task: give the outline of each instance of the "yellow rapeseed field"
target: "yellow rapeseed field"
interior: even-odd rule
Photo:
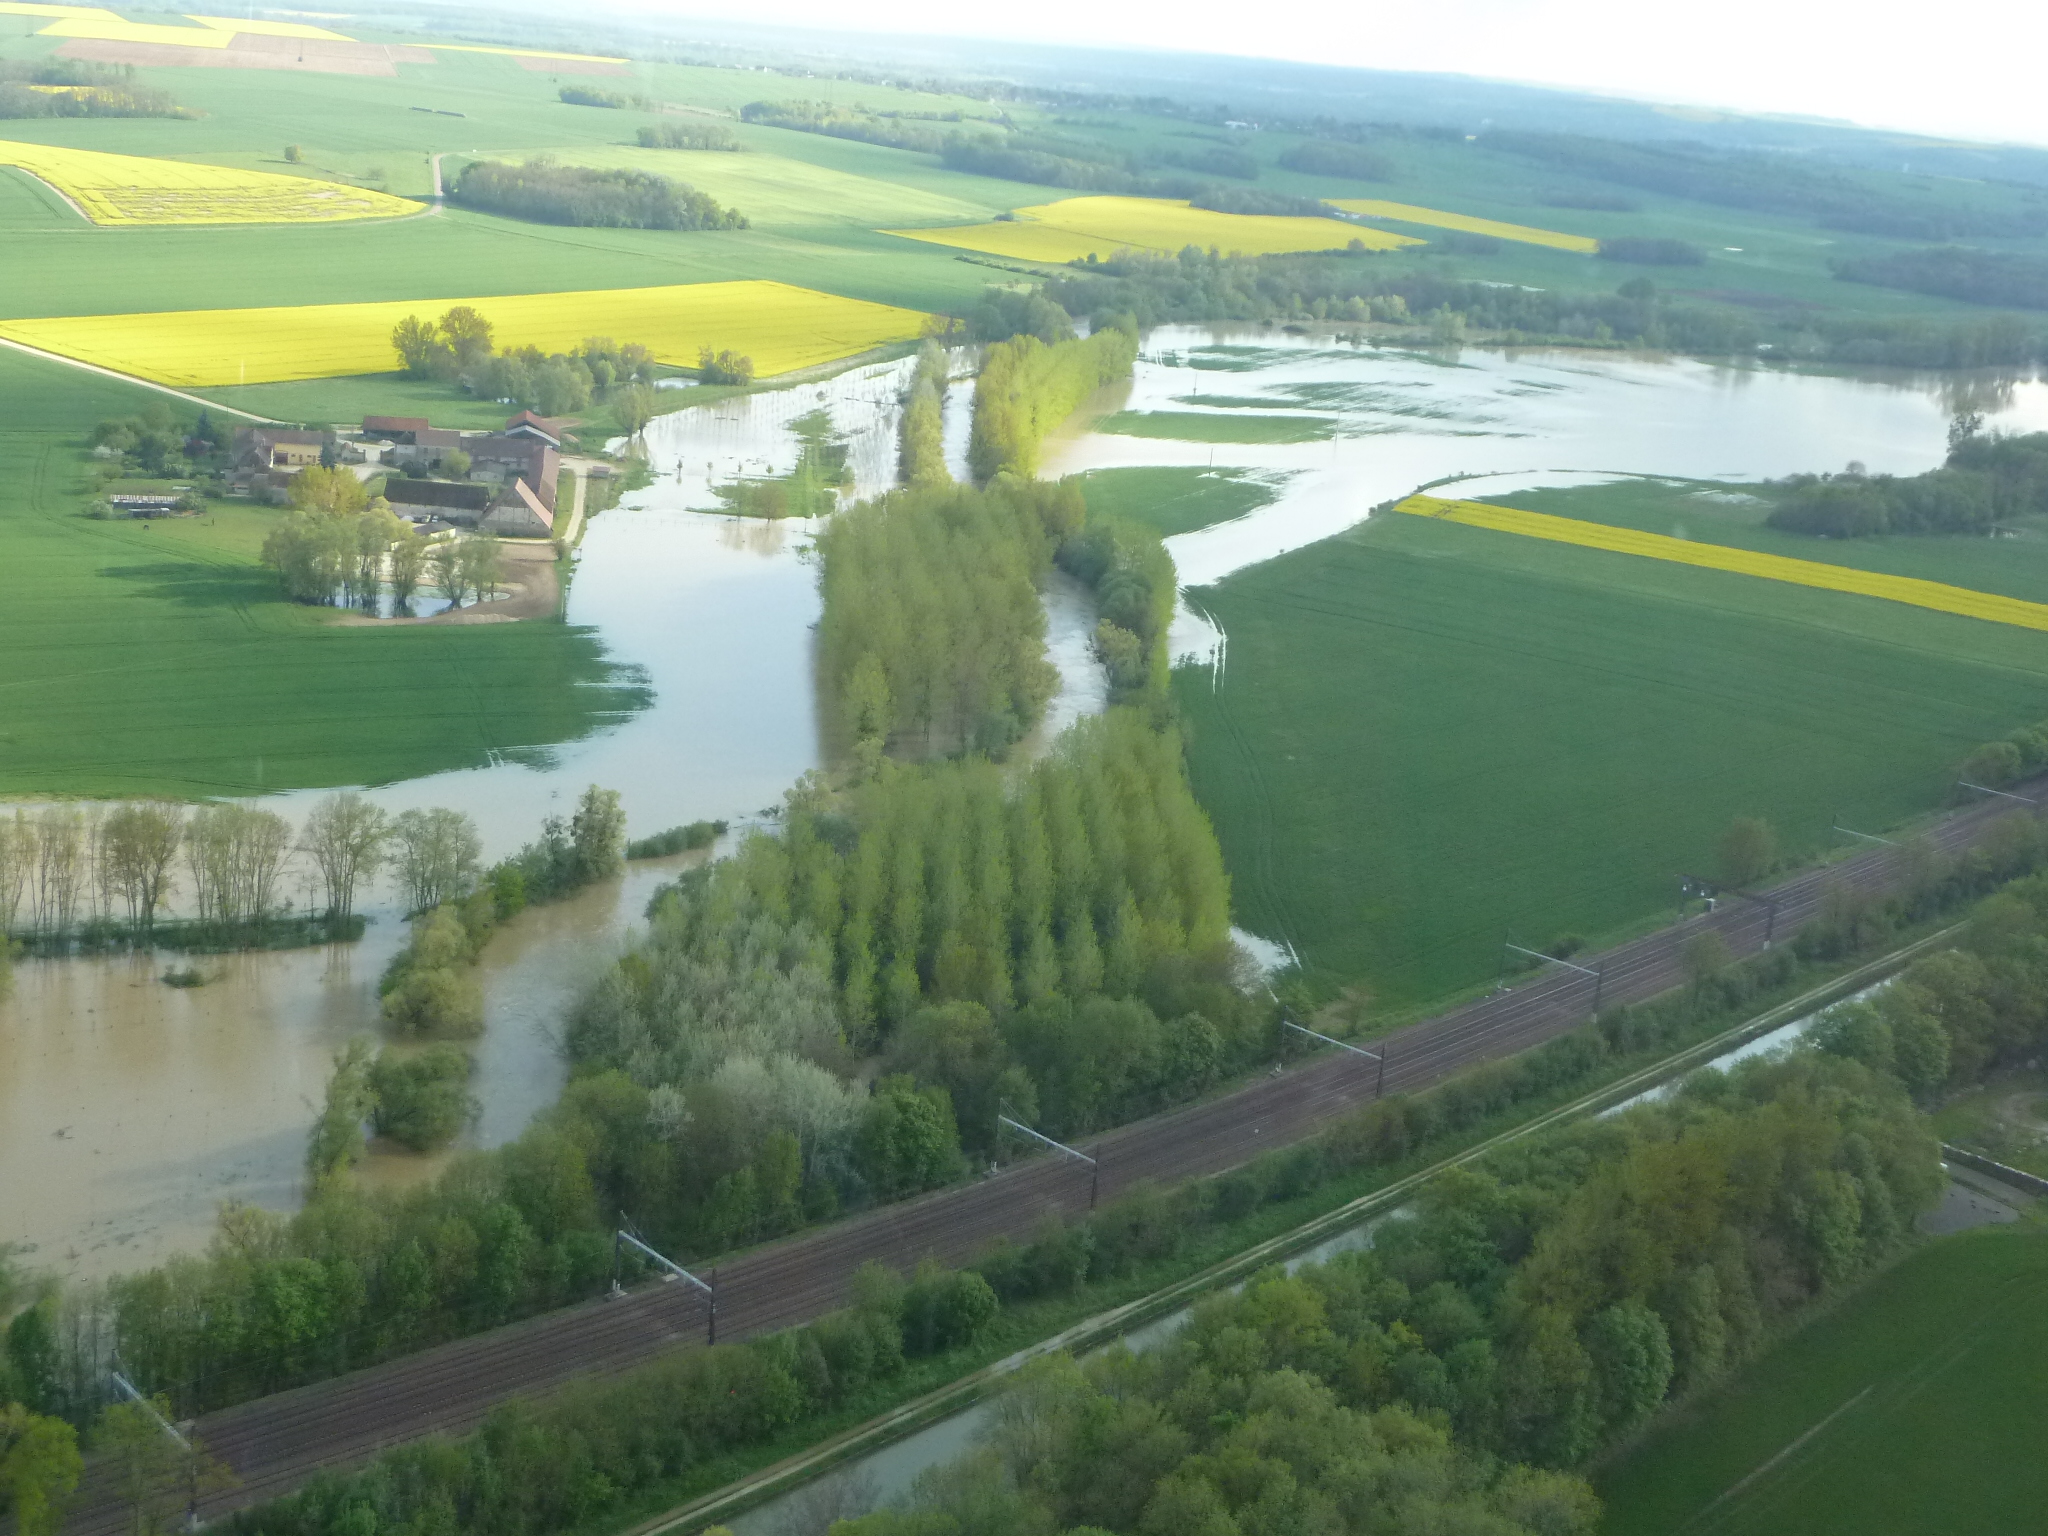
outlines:
[[[249,20],[201,15],[187,15],[186,19],[206,28],[232,33],[241,33],[310,40],[353,41],[342,34],[310,24],[262,20]]]
[[[1907,605],[2048,632],[2048,606],[1925,580],[1868,571],[1689,540],[1477,502],[1445,499],[1419,494],[1398,503],[1397,511],[1530,537],[1903,603]]]
[[[1597,253],[1599,241],[1586,237],[1376,199],[1333,200],[1332,206],[1349,213],[1488,236],[1502,240],[1527,243],[1585,254]]]
[[[93,222],[104,225],[320,222],[407,215],[420,212],[419,204],[381,192],[295,176],[68,148],[0,141],[0,164],[16,166],[46,182],[76,203]]]
[[[646,344],[664,363],[695,367],[701,346],[749,355],[763,377],[846,357],[885,343],[917,337],[927,318],[920,313],[763,280],[508,296],[0,321],[0,337],[146,379],[191,389],[389,372],[399,366],[390,339],[395,324],[410,314],[432,321],[455,304],[470,304],[492,322],[499,349],[532,345],[546,352],[564,351],[592,336]]]
[[[1031,261],[1062,263],[1094,256],[1105,259],[1126,248],[1159,253],[1174,253],[1189,245],[1255,255],[1342,249],[1355,239],[1378,251],[1420,243],[1412,238],[1320,218],[1225,214],[1194,208],[1186,201],[1093,195],[1015,210],[1015,220],[963,227],[885,231],[923,241]]]
[[[237,33],[320,41],[352,42],[346,35],[305,23],[253,20],[188,14],[184,19],[196,25],[184,26],[132,22],[103,7],[24,3],[19,0],[0,0],[0,14],[47,18],[51,21],[37,35],[54,37],[213,49],[231,48]],[[438,51],[453,51],[593,63],[624,64],[621,58],[513,48],[438,44],[424,44]]]

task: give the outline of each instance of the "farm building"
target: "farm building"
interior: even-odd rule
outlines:
[[[554,514],[523,479],[516,478],[509,480],[479,524],[483,531],[507,537],[524,538],[544,538],[552,536],[554,529]]]
[[[529,437],[559,451],[562,438],[560,423],[539,416],[529,410],[523,410],[507,422],[502,435],[509,437],[520,436]]]
[[[449,523],[475,526],[484,516],[492,503],[492,487],[476,483],[409,479],[395,476],[385,482],[383,495],[397,515],[416,520],[423,517],[434,517]]]
[[[332,433],[307,429],[244,427],[235,429],[232,448],[234,467],[249,470],[296,469],[321,462],[322,451],[337,440]]]
[[[497,434],[469,439],[464,445],[471,458],[471,479],[501,481],[521,480],[532,489],[540,503],[552,514],[555,504],[560,461],[558,451],[536,436]]]

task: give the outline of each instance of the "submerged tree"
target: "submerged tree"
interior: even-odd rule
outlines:
[[[465,814],[444,808],[405,810],[392,822],[391,834],[396,846],[397,873],[404,887],[408,911],[417,912],[465,895],[475,882],[481,870],[482,843],[473,820]]]
[[[387,814],[355,791],[343,791],[324,798],[311,812],[303,829],[301,847],[313,860],[325,887],[327,913],[331,921],[344,923],[352,916],[354,896],[360,883],[373,876],[381,864],[392,831]]]

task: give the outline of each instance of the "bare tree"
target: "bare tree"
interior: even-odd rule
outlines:
[[[480,872],[482,844],[473,820],[462,813],[444,808],[408,810],[397,817],[392,827],[398,873],[405,887],[408,912],[422,911],[465,894]]]
[[[373,875],[382,862],[391,831],[390,820],[383,811],[352,790],[328,796],[310,813],[301,836],[301,847],[312,857],[324,883],[329,919],[343,923],[352,915],[354,895],[360,883]]]
[[[444,539],[430,546],[427,556],[427,563],[434,582],[452,606],[459,607],[469,588],[469,567],[462,550],[462,542],[454,539]]]
[[[493,535],[479,534],[463,540],[460,547],[460,557],[468,586],[480,601],[490,596],[497,588],[502,572],[503,555],[501,541]]]
[[[184,833],[182,809],[172,804],[147,802],[119,806],[106,820],[102,829],[100,865],[103,878],[125,902],[130,922],[144,929],[151,927],[169,887],[170,870]]]
[[[55,934],[68,929],[74,921],[85,853],[83,818],[76,809],[50,805],[39,814],[34,823],[37,844],[35,878],[36,927]]]
[[[274,813],[228,802],[199,808],[185,827],[184,846],[200,921],[232,928],[265,920],[274,910],[277,883],[292,845],[290,824]]]
[[[25,813],[18,807],[11,818],[0,818],[0,937],[14,929],[31,866],[34,862],[35,833]]]
[[[408,607],[422,580],[428,559],[428,544],[415,528],[404,527],[391,544],[387,562],[388,580],[395,603],[401,607]]]

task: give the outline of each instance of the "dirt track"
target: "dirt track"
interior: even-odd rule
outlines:
[[[503,1397],[548,1390],[580,1375],[617,1370],[703,1338],[706,1317],[700,1292],[657,1283],[620,1300],[589,1303],[355,1373],[209,1415],[196,1426],[208,1449],[232,1465],[241,1483],[201,1506],[208,1517],[289,1491],[321,1467],[358,1462],[384,1447],[429,1433],[466,1431]],[[1090,1199],[1087,1167],[1048,1158],[744,1254],[717,1269],[720,1339],[737,1339],[814,1317],[846,1301],[853,1272],[870,1259],[905,1268],[928,1256],[951,1265],[970,1259],[996,1236],[1027,1237],[1047,1212],[1082,1212]],[[1269,1148],[1296,1141],[1375,1096],[1378,1069],[1361,1057],[1334,1051],[1214,1100],[1112,1131],[1084,1147],[1099,1154],[1105,1199],[1142,1179],[1169,1182],[1228,1169]],[[1418,1089],[1473,1063],[1521,1052],[1585,1020],[1595,981],[1574,971],[1552,970],[1499,993],[1407,1027],[1386,1040],[1386,1092]],[[1761,904],[1729,899],[1716,910],[1579,961],[1603,972],[1602,1005],[1643,1001],[1683,981],[1682,948],[1696,933],[1715,930],[1737,957],[1762,949],[1769,915]],[[1879,848],[1773,886],[1778,941],[1818,913],[1826,888],[1838,881],[1876,892],[1890,885],[1900,854]],[[1993,800],[1958,811],[1934,827],[1929,840],[1947,852],[1972,844],[1995,821],[2022,808],[2013,800]],[[77,1536],[118,1536],[126,1521],[103,1480],[90,1473],[67,1531]],[[2022,791],[2048,793],[2048,778]]]

